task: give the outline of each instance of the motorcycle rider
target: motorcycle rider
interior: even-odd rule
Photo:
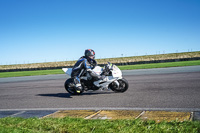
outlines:
[[[77,93],[81,93],[80,92],[82,89],[81,85],[80,78],[82,75],[83,74],[87,71],[94,80],[101,80],[99,79],[103,80],[105,76],[100,76],[95,73],[92,69],[94,69],[97,64],[97,62],[95,60],[95,54],[94,50],[90,49],[86,49],[85,51],[85,55],[80,58],[75,64],[72,69],[71,78],[75,79],[74,80],[75,86]]]

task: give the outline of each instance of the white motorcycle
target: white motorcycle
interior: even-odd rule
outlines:
[[[112,64],[108,62],[109,63],[102,68],[100,66],[96,66],[93,70],[96,74],[100,75],[103,73],[104,76],[105,74],[105,78],[102,80],[95,81],[86,71],[81,78],[80,76],[80,78],[82,89],[79,93],[76,91],[76,87],[72,78],[67,79],[64,85],[65,88],[68,93],[75,95],[83,93],[85,91],[91,90],[95,90],[102,89],[100,90],[108,89],[108,90],[110,89],[115,92],[119,92],[121,93],[125,92],[128,88],[129,86],[128,81],[124,78],[122,77],[122,73],[120,69],[115,65],[112,65]],[[62,68],[62,69],[67,75],[71,76],[72,68]]]

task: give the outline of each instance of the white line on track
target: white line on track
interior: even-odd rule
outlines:
[[[13,117],[18,115],[21,114],[25,113],[25,111],[21,111],[19,112],[14,114],[9,116],[9,117]]]
[[[22,108],[18,109],[0,109],[0,111],[22,111],[37,110],[135,110],[150,111],[185,111],[183,112],[188,111],[200,111],[200,108],[122,108],[106,107],[91,107],[87,108],[28,108],[20,109]]]

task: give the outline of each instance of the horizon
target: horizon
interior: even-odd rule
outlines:
[[[121,58],[136,57],[149,56],[160,55],[175,54],[187,53],[200,52],[200,51],[192,51],[188,52],[181,52],[175,53],[177,52],[171,53],[165,53],[157,54],[145,55],[131,56],[122,57],[121,55],[121,57],[117,57],[105,58],[99,58],[94,60],[97,60],[106,59]],[[38,62],[32,63],[18,64],[14,64],[4,65],[0,65],[1,66],[17,65],[21,65],[32,64],[37,64],[50,63],[54,63],[54,61],[53,62]],[[78,61],[76,60],[71,60],[67,61],[55,61],[56,62],[65,62]]]

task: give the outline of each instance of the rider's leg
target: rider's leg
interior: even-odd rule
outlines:
[[[96,74],[95,72],[91,71],[89,73],[90,75],[95,81],[93,84],[98,87],[100,87],[99,83],[103,81],[106,81],[106,76],[105,75],[101,75],[101,76]]]
[[[81,91],[82,89],[80,79],[77,75],[74,80],[76,87],[77,90]]]
[[[97,74],[93,71],[89,71],[90,76],[95,80],[103,80],[105,77],[106,76],[102,75],[101,76]]]
[[[77,76],[72,75],[74,76],[70,77],[74,80],[75,90],[76,88],[77,93],[80,93],[81,89],[82,91],[81,81],[80,83],[80,78]]]

